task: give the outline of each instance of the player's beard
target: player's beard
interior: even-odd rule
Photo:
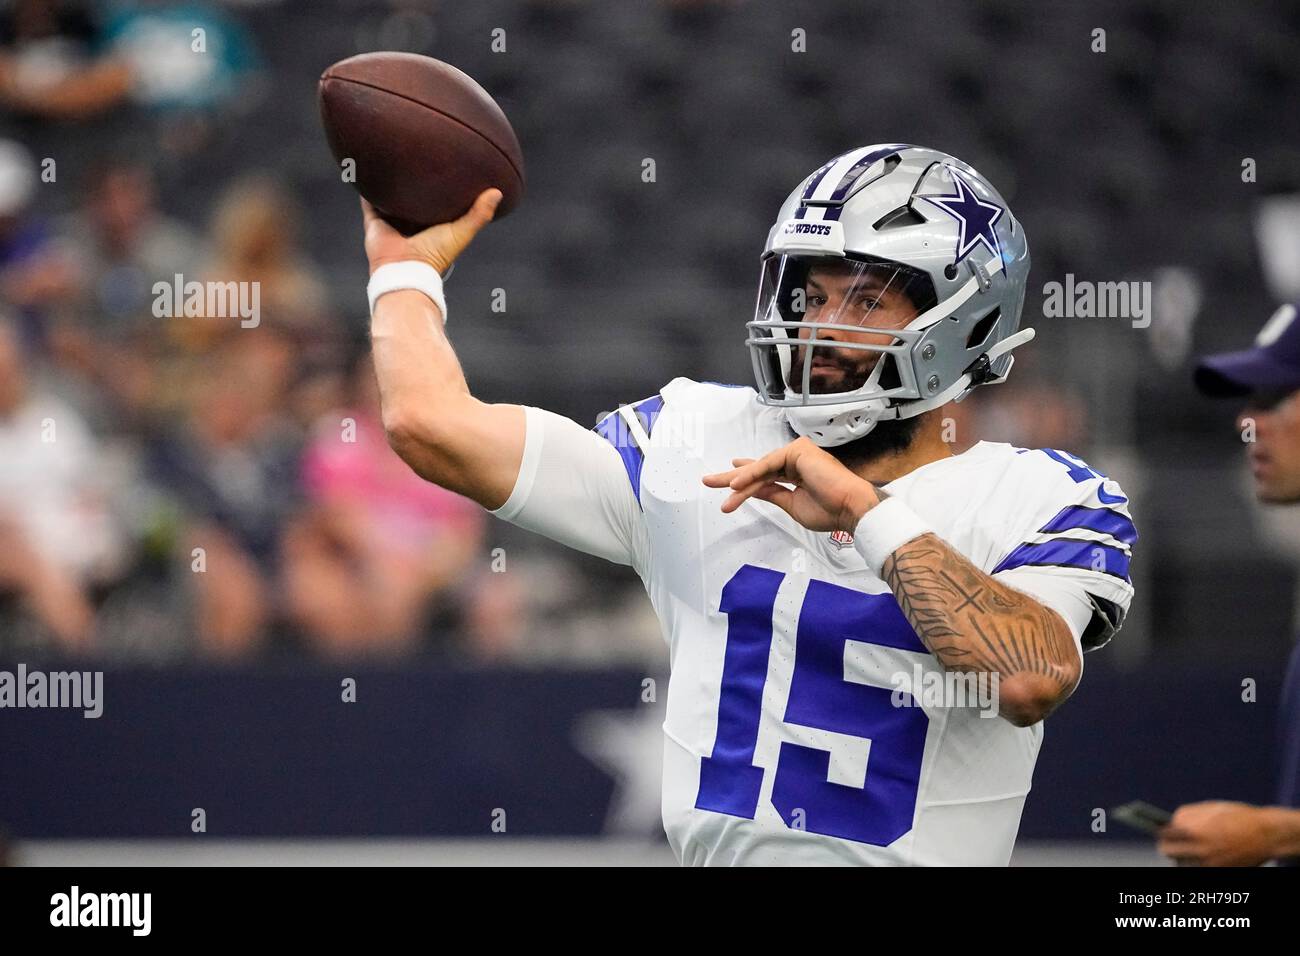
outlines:
[[[862,437],[840,445],[827,448],[830,453],[848,467],[853,468],[905,452],[912,444],[919,430],[923,416],[916,416],[906,419],[894,419],[878,422],[870,432]],[[853,391],[865,385],[882,353],[863,350],[825,348],[815,350],[838,367],[839,374],[815,376],[810,379],[809,394],[822,394]],[[803,347],[795,347],[792,364],[792,379],[800,378],[803,359]],[[798,392],[801,381],[792,381],[792,389]]]
[[[854,391],[862,387],[868,380],[881,354],[869,350],[820,347],[813,347],[813,360],[831,362],[835,367],[823,373],[814,369],[809,381],[809,394],[813,395]],[[788,384],[794,393],[801,393],[805,346],[796,346],[793,350]]]
[[[852,470],[879,460],[904,453],[912,446],[925,415],[918,415],[910,418],[880,421],[865,436],[837,446],[825,449],[847,467]]]

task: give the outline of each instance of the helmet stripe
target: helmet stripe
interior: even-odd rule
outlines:
[[[862,156],[843,174],[834,190],[829,197],[830,201],[839,202],[843,200],[851,188],[861,175],[870,167],[876,163],[893,155],[901,149],[907,148],[907,144],[893,144],[878,148]]]
[[[842,157],[836,157],[826,163],[814,173],[803,193],[802,198],[802,202],[806,202],[811,199],[815,191],[822,180],[831,169],[839,162]]]
[[[882,146],[861,147],[837,156],[814,173],[803,192],[800,205],[795,215],[796,219],[806,219],[809,203],[841,203],[856,181],[875,163],[897,153],[901,149],[909,148],[907,144],[891,144]],[[825,220],[838,220],[840,211],[838,207],[826,210]]]
[[[840,155],[833,160],[819,178],[815,188],[805,191],[804,202],[825,202],[830,200],[832,194],[838,187],[845,174],[863,157],[873,152],[872,147],[861,147]]]

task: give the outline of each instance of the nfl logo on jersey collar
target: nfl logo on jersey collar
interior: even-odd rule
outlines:
[[[815,550],[829,572],[837,573],[858,574],[866,570],[865,562],[853,545],[854,537],[851,532],[841,531],[824,532],[811,535],[817,544]]]
[[[839,530],[829,532],[829,542],[835,547],[842,550],[843,549],[852,547],[854,538],[851,533]]]

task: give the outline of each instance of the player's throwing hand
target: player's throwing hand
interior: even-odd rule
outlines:
[[[865,513],[879,503],[880,495],[871,483],[853,473],[836,458],[806,437],[802,437],[758,459],[733,459],[734,468],[728,471],[704,476],[703,483],[710,488],[730,488],[732,493],[721,506],[724,513],[734,512],[747,499],[752,497],[772,503],[783,510],[802,526],[813,531],[843,531],[852,533]]]
[[[471,208],[462,216],[454,221],[435,225],[407,238],[383,219],[368,201],[361,199],[364,220],[365,246],[371,274],[382,265],[392,262],[413,261],[426,262],[443,275],[484,225],[491,221],[503,195],[499,189],[487,189],[480,194]]]

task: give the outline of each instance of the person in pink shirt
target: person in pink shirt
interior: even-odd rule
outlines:
[[[463,497],[430,484],[415,476],[388,447],[379,413],[378,394],[368,356],[360,358],[351,376],[352,407],[322,417],[305,451],[301,475],[307,506],[288,528],[282,549],[287,615],[313,646],[328,656],[379,653],[411,649],[419,641],[426,620],[440,605],[461,604],[474,588],[474,567],[483,547],[485,515],[479,506]]]

